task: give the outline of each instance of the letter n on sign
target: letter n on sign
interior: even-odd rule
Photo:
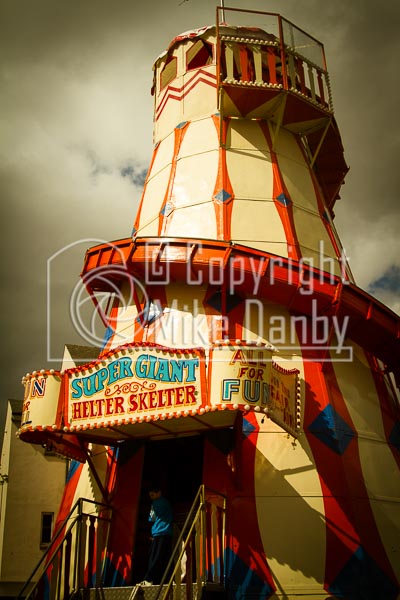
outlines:
[[[44,397],[46,385],[46,379],[44,378],[40,380],[36,379],[33,380],[33,381],[31,393],[31,397],[36,397],[34,396],[40,397]]]

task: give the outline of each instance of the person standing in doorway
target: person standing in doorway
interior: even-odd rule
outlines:
[[[167,498],[164,497],[159,486],[154,486],[149,489],[149,495],[152,502],[149,515],[149,520],[152,524],[151,529],[151,543],[148,567],[144,579],[141,585],[159,584],[164,574],[171,556],[173,527],[173,513],[171,505]]]

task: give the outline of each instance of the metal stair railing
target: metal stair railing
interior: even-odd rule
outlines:
[[[174,548],[171,557],[157,591],[154,600],[166,600],[170,598],[180,600],[183,596],[182,580],[185,581],[184,595],[187,600],[199,600],[203,589],[210,582],[224,587],[225,524],[226,516],[226,497],[201,485],[197,493]],[[186,573],[182,576],[182,562],[186,557]],[[196,582],[196,593],[192,584]]]
[[[68,600],[72,594],[83,588],[101,584],[103,580],[106,557],[106,551],[112,514],[112,508],[106,504],[83,498],[79,498],[53,536],[50,544],[19,593],[16,599],[35,600],[40,600],[44,597],[54,600]],[[87,508],[87,504],[92,505],[92,511]]]

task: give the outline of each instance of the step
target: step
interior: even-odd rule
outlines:
[[[145,586],[135,585],[137,586],[132,586],[108,588],[89,589],[81,590],[79,598],[82,600],[155,600],[159,589],[159,585],[149,585]],[[186,584],[181,584],[179,598],[175,585],[173,586],[174,590],[173,600],[186,600]],[[197,600],[197,583],[192,583],[192,600]],[[159,598],[163,597],[161,593]]]
[[[81,590],[77,598],[80,600],[155,600],[159,587],[158,585],[142,586],[138,585],[136,586],[116,587],[112,588],[90,589]],[[202,590],[200,596],[205,600],[216,600],[221,598],[225,598],[225,588],[221,585],[207,582]],[[178,598],[178,596],[175,584],[173,584],[174,593],[173,600],[186,600],[186,584],[182,583],[180,587],[180,593]],[[198,592],[197,583],[192,583],[192,600],[198,600]]]

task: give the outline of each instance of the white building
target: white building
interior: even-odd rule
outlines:
[[[0,598],[14,598],[27,580],[47,548],[64,489],[68,463],[67,459],[49,453],[40,446],[23,443],[15,436],[20,425],[22,410],[22,400],[9,400],[8,404],[2,443],[0,473]]]

